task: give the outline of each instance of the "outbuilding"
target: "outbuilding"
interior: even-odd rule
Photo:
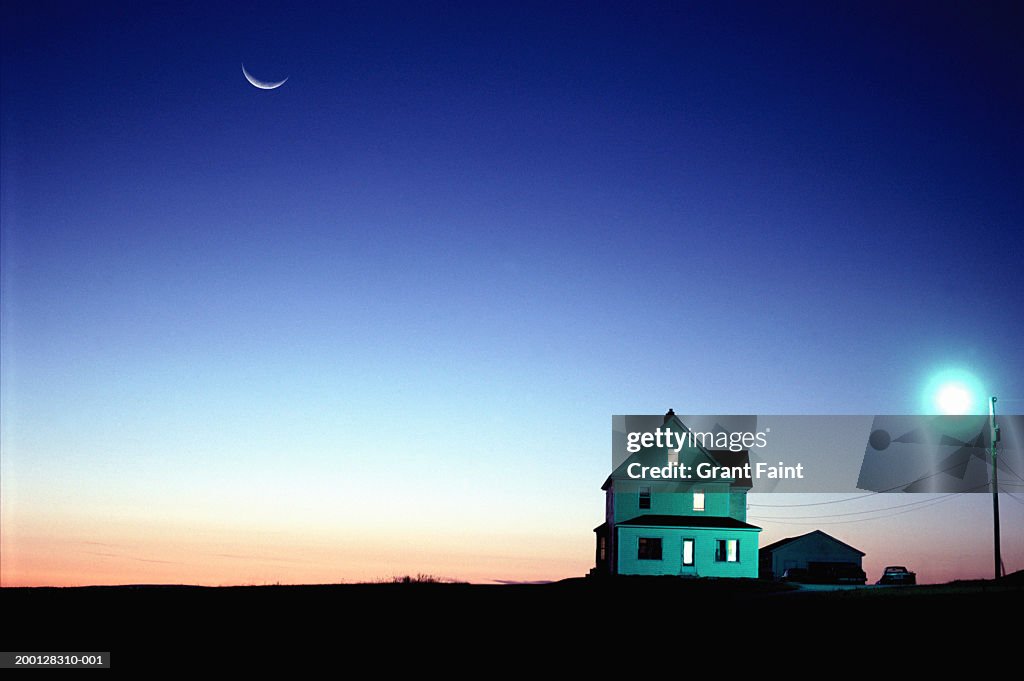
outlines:
[[[796,569],[820,574],[834,572],[853,567],[862,570],[862,559],[865,553],[820,530],[816,530],[807,534],[780,540],[759,549],[759,576],[763,579],[781,579],[787,570]]]

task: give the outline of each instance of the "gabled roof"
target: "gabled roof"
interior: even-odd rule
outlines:
[[[806,534],[782,539],[766,546],[760,548],[758,552],[770,552],[794,542],[807,538],[814,535],[820,535],[836,543],[857,553],[863,557],[867,554],[843,542],[820,530],[816,530]]]
[[[749,454],[747,450],[735,451],[705,448],[700,442],[692,442],[683,449],[695,460],[702,458],[709,463],[716,466],[741,467],[749,463]],[[629,455],[606,479],[601,488],[606,490],[613,485],[616,479],[627,479],[626,471],[629,465],[635,462],[650,466],[663,466],[667,464],[664,451],[653,447],[647,447]],[[662,426],[671,426],[673,430],[685,433],[691,432],[689,427],[684,424],[671,408],[664,418]],[[748,477],[743,478],[723,479],[693,482],[730,482],[730,488],[748,489],[752,488],[752,480]]]
[[[698,515],[671,515],[647,514],[617,523],[617,525],[650,527],[704,528],[717,528],[750,529],[760,530],[761,528],[754,526],[731,517]]]

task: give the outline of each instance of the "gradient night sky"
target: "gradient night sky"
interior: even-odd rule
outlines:
[[[912,413],[922,411],[920,389],[938,367],[973,370],[1007,413],[1024,409],[1022,230],[1024,223],[1024,22],[1020,3],[795,3],[481,3],[209,6],[176,2],[129,10],[96,3],[9,2],[2,9],[2,577],[3,585],[165,582],[214,584],[353,580],[423,572],[478,581],[552,579],[583,574],[593,563],[593,528],[603,520],[602,482],[609,471],[611,413]],[[763,521],[762,544],[819,527],[864,550],[870,579],[887,563],[909,564],[926,581],[991,575],[989,496],[977,495],[883,520],[806,526]],[[1023,494],[1002,503],[1006,568],[1024,568]],[[893,506],[911,499],[891,495],[816,513]],[[259,91],[243,80],[241,62],[259,79],[289,81],[277,91]]]

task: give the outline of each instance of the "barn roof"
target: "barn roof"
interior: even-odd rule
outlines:
[[[760,553],[770,552],[799,540],[804,539],[813,535],[820,535],[836,543],[857,553],[862,556],[867,554],[851,546],[820,530],[816,530],[806,534],[782,539],[759,549]]]

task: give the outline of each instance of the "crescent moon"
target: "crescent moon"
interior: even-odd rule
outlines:
[[[258,80],[248,72],[243,63],[242,68],[243,73],[247,81],[256,88],[267,90],[272,90],[277,88],[284,84],[288,79],[288,77],[278,82],[270,82]]]

